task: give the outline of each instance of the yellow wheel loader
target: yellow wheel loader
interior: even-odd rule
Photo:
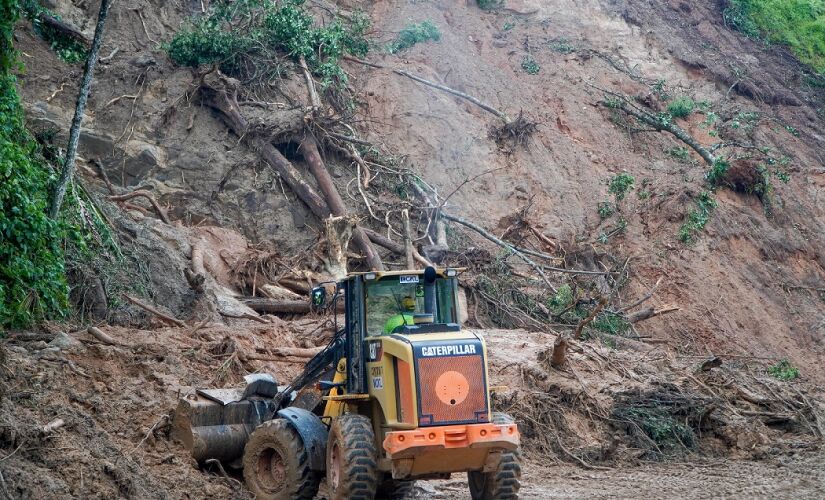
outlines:
[[[258,499],[312,499],[324,477],[330,499],[403,498],[412,491],[414,480],[448,478],[451,473],[467,472],[472,499],[516,499],[520,485],[520,438],[517,426],[509,416],[491,411],[486,346],[483,338],[459,326],[457,269],[428,269],[415,271],[354,273],[336,284],[331,299],[325,287],[313,288],[311,300],[316,309],[336,308],[343,299],[345,323],[325,349],[308,362],[301,376],[283,388],[269,375],[248,375],[245,389],[200,390],[191,397],[182,399],[175,414],[173,436],[182,441],[200,463],[214,458],[228,465],[242,466],[245,483]]]

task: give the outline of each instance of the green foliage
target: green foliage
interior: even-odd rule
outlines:
[[[601,219],[606,219],[615,213],[615,207],[613,203],[606,201],[602,201],[604,202],[599,202],[597,209]]]
[[[627,173],[621,173],[614,176],[609,182],[609,186],[608,191],[615,196],[617,202],[623,200],[625,196],[632,188],[635,182],[635,178],[631,175]]]
[[[568,39],[564,38],[557,38],[550,41],[549,45],[552,50],[558,53],[565,54],[569,54],[576,51],[576,47],[570,43]]]
[[[666,151],[667,154],[672,157],[682,161],[687,161],[690,157],[689,150],[685,147],[674,147],[667,150]]]
[[[656,446],[656,455],[669,454],[682,448],[693,449],[696,445],[698,440],[692,428],[684,423],[685,419],[671,413],[667,407],[651,405],[645,407],[629,406],[619,407],[614,411],[614,415],[618,420],[632,423],[646,435]]]
[[[557,293],[550,298],[547,304],[548,308],[555,314],[558,315],[573,304],[574,298],[570,285],[565,284],[557,289]]]
[[[41,6],[34,0],[23,1],[22,8],[26,17],[31,20],[35,33],[48,43],[53,51],[63,60],[67,63],[74,64],[85,60],[87,56],[87,52],[86,48],[82,43],[47,25],[42,22],[42,16],[51,16],[59,20],[60,18]]]
[[[668,104],[667,108],[668,112],[672,117],[679,118],[684,118],[690,115],[693,111],[695,107],[695,104],[693,100],[687,97],[679,97]]]
[[[789,360],[783,359],[775,364],[768,367],[768,373],[775,378],[787,381],[795,379],[800,376],[799,370],[791,364]]]
[[[303,0],[284,0],[278,3],[261,0],[240,0],[232,3],[219,2],[205,15],[189,22],[164,48],[176,64],[194,67],[217,64],[225,73],[240,77],[241,69],[240,61],[251,54],[277,51],[286,54],[294,60],[304,58],[311,71],[321,78],[323,87],[334,85],[346,86],[346,75],[340,67],[339,60],[345,54],[364,56],[370,47],[364,36],[369,27],[369,21],[365,16],[356,14],[348,21],[337,19],[322,27],[316,26],[313,17],[303,6]]]
[[[598,331],[612,335],[623,335],[629,330],[630,324],[621,316],[617,314],[606,312],[602,312],[592,322],[591,326]]]
[[[67,290],[61,241],[66,231],[61,224],[49,218],[46,213],[49,196],[49,187],[54,179],[40,158],[37,145],[24,126],[23,115],[15,85],[17,80],[10,73],[17,58],[11,44],[14,22],[19,12],[17,3],[4,1],[0,3],[2,48],[0,74],[0,327],[22,327],[40,319],[61,316],[67,308]]]
[[[477,0],[477,4],[481,9],[486,10],[495,10],[501,8],[504,4],[504,0]]]
[[[533,75],[538,74],[540,70],[539,64],[529,55],[525,55],[522,60],[521,65],[522,69],[526,71],[528,74]]]
[[[690,212],[686,220],[680,228],[678,237],[682,243],[689,245],[695,242],[696,234],[703,229],[709,220],[711,212],[718,205],[710,192],[703,191],[696,200],[696,208]]]
[[[658,79],[655,83],[650,86],[651,90],[660,100],[665,101],[669,99],[670,97],[667,91],[666,81],[663,79]]]
[[[720,185],[730,167],[729,161],[719,158],[704,176],[710,185],[715,187]]]
[[[399,34],[395,41],[392,42],[388,48],[388,51],[393,54],[405,49],[409,48],[420,42],[431,41],[439,41],[441,38],[441,33],[438,27],[430,21],[428,20],[419,23],[413,23],[406,26]]]
[[[750,38],[763,39],[769,42],[787,45],[800,61],[809,65],[819,74],[825,74],[825,1],[821,0],[730,0],[724,14],[726,22]]]

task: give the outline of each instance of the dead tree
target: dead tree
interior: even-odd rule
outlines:
[[[241,106],[238,102],[237,97],[239,81],[214,72],[204,75],[201,87],[207,104],[221,113],[222,117],[229,127],[266,161],[308,207],[319,220],[326,220],[330,215],[341,217],[348,215],[346,209],[321,158],[314,138],[307,136],[301,142],[299,147],[323,193],[323,198],[303,179],[295,167],[278,150],[271,142],[273,131],[277,130],[279,135],[298,132],[304,127],[304,119],[296,120],[295,113],[288,113],[280,123],[262,125],[258,123],[251,124],[241,112]],[[353,241],[364,255],[371,269],[385,270],[379,255],[362,229],[356,226],[353,232]],[[264,137],[260,129],[270,137]]]
[[[97,24],[90,51],[87,57],[73,119],[70,130],[70,135],[65,160],[58,183],[55,188],[51,200],[49,214],[52,219],[57,218],[67,187],[73,176],[75,169],[75,162],[81,126],[93,76],[94,70],[102,40],[105,22],[112,0],[101,0]]]

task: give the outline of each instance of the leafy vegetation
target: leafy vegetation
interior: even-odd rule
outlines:
[[[599,215],[601,219],[606,219],[615,213],[615,207],[612,203],[607,201],[604,201],[599,203],[597,208]]]
[[[504,0],[477,0],[477,4],[481,9],[486,10],[495,10],[501,8],[504,4]]]
[[[61,241],[66,232],[64,226],[46,216],[50,183],[55,180],[40,158],[36,143],[24,126],[23,114],[16,88],[16,79],[10,72],[17,62],[12,43],[13,26],[20,14],[18,2],[3,0],[0,4],[0,51],[0,156],[0,260],[0,327],[22,327],[42,318],[61,316],[67,307],[67,290]]]
[[[799,370],[791,364],[789,360],[783,359],[768,367],[768,373],[775,378],[786,381],[795,379],[800,376]]]
[[[631,175],[627,173],[619,173],[610,179],[608,191],[615,196],[617,202],[623,200],[625,196],[632,188],[635,182],[635,178]]]
[[[787,45],[800,61],[809,65],[819,74],[825,74],[825,1],[821,0],[730,0],[724,14],[726,22],[750,38],[763,39],[769,42]]]
[[[275,64],[267,64],[267,69],[256,68],[251,71],[247,68],[250,55],[264,55],[273,56],[274,52],[284,53],[294,60],[304,59],[312,72],[321,78],[322,87],[347,85],[347,77],[338,62],[345,53],[363,57],[370,47],[364,36],[370,24],[367,18],[356,13],[349,21],[338,19],[322,27],[316,26],[313,17],[303,6],[304,0],[286,0],[277,3],[260,0],[240,0],[235,2],[217,2],[206,15],[192,20],[164,47],[172,60],[179,65],[195,67],[203,65],[216,64],[224,72],[233,76],[244,77],[271,71]]]
[[[396,39],[389,45],[388,50],[391,53],[396,53],[400,51],[411,47],[420,42],[431,41],[439,41],[441,38],[441,33],[438,27],[430,21],[428,20],[419,23],[413,23],[408,25],[401,31]]]
[[[693,100],[687,97],[679,97],[668,104],[667,108],[668,112],[672,117],[679,118],[684,118],[690,115],[695,108],[695,104]]]
[[[24,16],[31,21],[35,32],[39,36],[48,43],[53,51],[64,61],[70,64],[74,64],[85,60],[87,55],[86,47],[81,43],[74,39],[58,31],[42,22],[42,16],[51,16],[58,20],[61,18],[39,5],[36,1],[32,0],[22,2],[22,8]]]
[[[568,39],[564,38],[557,38],[550,41],[549,44],[550,48],[555,52],[563,54],[569,54],[576,51],[576,47],[570,43]]]
[[[704,228],[710,218],[711,211],[718,205],[710,192],[703,191],[696,200],[696,208],[688,214],[687,220],[680,228],[678,236],[680,241],[685,244],[691,244],[695,242],[695,235]]]
[[[521,65],[522,69],[524,69],[528,74],[533,75],[538,74],[540,70],[539,64],[529,55],[525,55],[522,60]]]
[[[630,323],[618,314],[607,312],[603,312],[598,315],[591,324],[592,328],[604,333],[612,335],[623,335],[630,329]]]

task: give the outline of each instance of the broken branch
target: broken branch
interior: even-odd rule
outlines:
[[[136,306],[141,308],[153,314],[163,321],[169,324],[180,327],[186,327],[186,324],[182,321],[161,312],[155,308],[142,302],[136,298],[132,297],[127,294],[123,294],[123,297],[128,301]]]

